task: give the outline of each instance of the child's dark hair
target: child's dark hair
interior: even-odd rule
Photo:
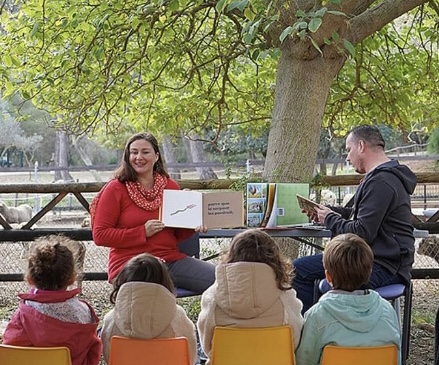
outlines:
[[[348,233],[335,236],[327,245],[323,254],[323,264],[325,269],[331,276],[333,289],[352,291],[360,289],[364,285],[368,283],[370,275],[372,271],[374,257],[371,248],[362,238],[355,234]]]
[[[113,290],[110,296],[110,300],[114,305],[119,290],[122,285],[128,282],[149,282],[159,284],[167,288],[173,294],[175,290],[173,282],[166,265],[163,261],[156,257],[147,253],[143,254],[140,254],[130,259],[112,282],[113,286]]]
[[[278,288],[282,290],[288,290],[292,288],[293,268],[291,261],[282,255],[278,246],[271,236],[259,229],[249,229],[238,234],[234,237],[230,248],[223,258],[223,263],[232,263],[244,261],[249,262],[257,262],[264,263],[271,267],[275,273]]]
[[[28,267],[25,276],[26,280],[31,280],[37,289],[46,290],[63,290],[71,283],[72,279],[77,274],[75,266],[75,261],[73,252],[69,247],[71,240],[63,236],[52,235],[43,237],[36,239],[34,244],[31,245],[31,250],[28,259]]]

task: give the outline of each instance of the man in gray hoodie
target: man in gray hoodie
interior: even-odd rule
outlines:
[[[410,197],[416,186],[416,176],[408,167],[388,158],[385,153],[385,142],[379,130],[373,126],[359,126],[352,129],[348,135],[346,141],[347,159],[358,173],[365,174],[356,191],[352,208],[321,206],[314,212],[308,212],[309,217],[323,224],[336,236],[343,233],[354,233],[363,238],[370,246],[374,254],[374,264],[368,285],[371,289],[396,283],[407,283],[411,278],[411,269],[414,259],[414,241]],[[293,262],[297,273],[292,284],[303,304],[303,313],[310,308],[313,302],[313,287],[315,279],[324,279],[324,272],[321,255],[301,257]]]

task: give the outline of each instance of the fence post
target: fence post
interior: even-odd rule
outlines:
[[[251,164],[250,159],[247,159],[246,162],[246,173],[247,177],[250,177],[251,171]]]
[[[39,202],[38,193],[36,193],[34,199],[34,210],[33,208],[34,214],[35,214],[39,212]],[[34,180],[35,184],[38,184],[38,161],[36,161],[34,165]]]

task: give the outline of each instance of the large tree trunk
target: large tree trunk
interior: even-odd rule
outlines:
[[[277,73],[276,91],[271,128],[269,135],[268,147],[264,173],[265,178],[270,182],[309,182],[312,177],[319,141],[325,105],[333,79],[341,68],[345,60],[342,55],[337,58],[327,59],[321,56],[308,60],[295,59],[289,52],[284,51],[281,56]]]
[[[172,141],[170,137],[168,136],[164,136],[162,142],[162,148],[165,162],[168,164],[177,162],[174,151],[174,146]],[[177,180],[181,179],[181,174],[179,169],[177,168],[168,168],[168,171],[172,179],[177,179]]]

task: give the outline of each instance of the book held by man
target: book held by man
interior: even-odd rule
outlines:
[[[193,228],[205,225],[208,229],[223,228],[233,228],[242,227],[244,214],[243,193],[235,191],[206,191],[184,190],[165,190],[163,196],[163,201],[160,213],[160,220],[168,227]]]
[[[305,211],[308,212],[314,213],[315,211],[314,207],[315,208],[319,208],[319,204],[298,194],[297,193],[297,198],[299,205],[300,209]]]

